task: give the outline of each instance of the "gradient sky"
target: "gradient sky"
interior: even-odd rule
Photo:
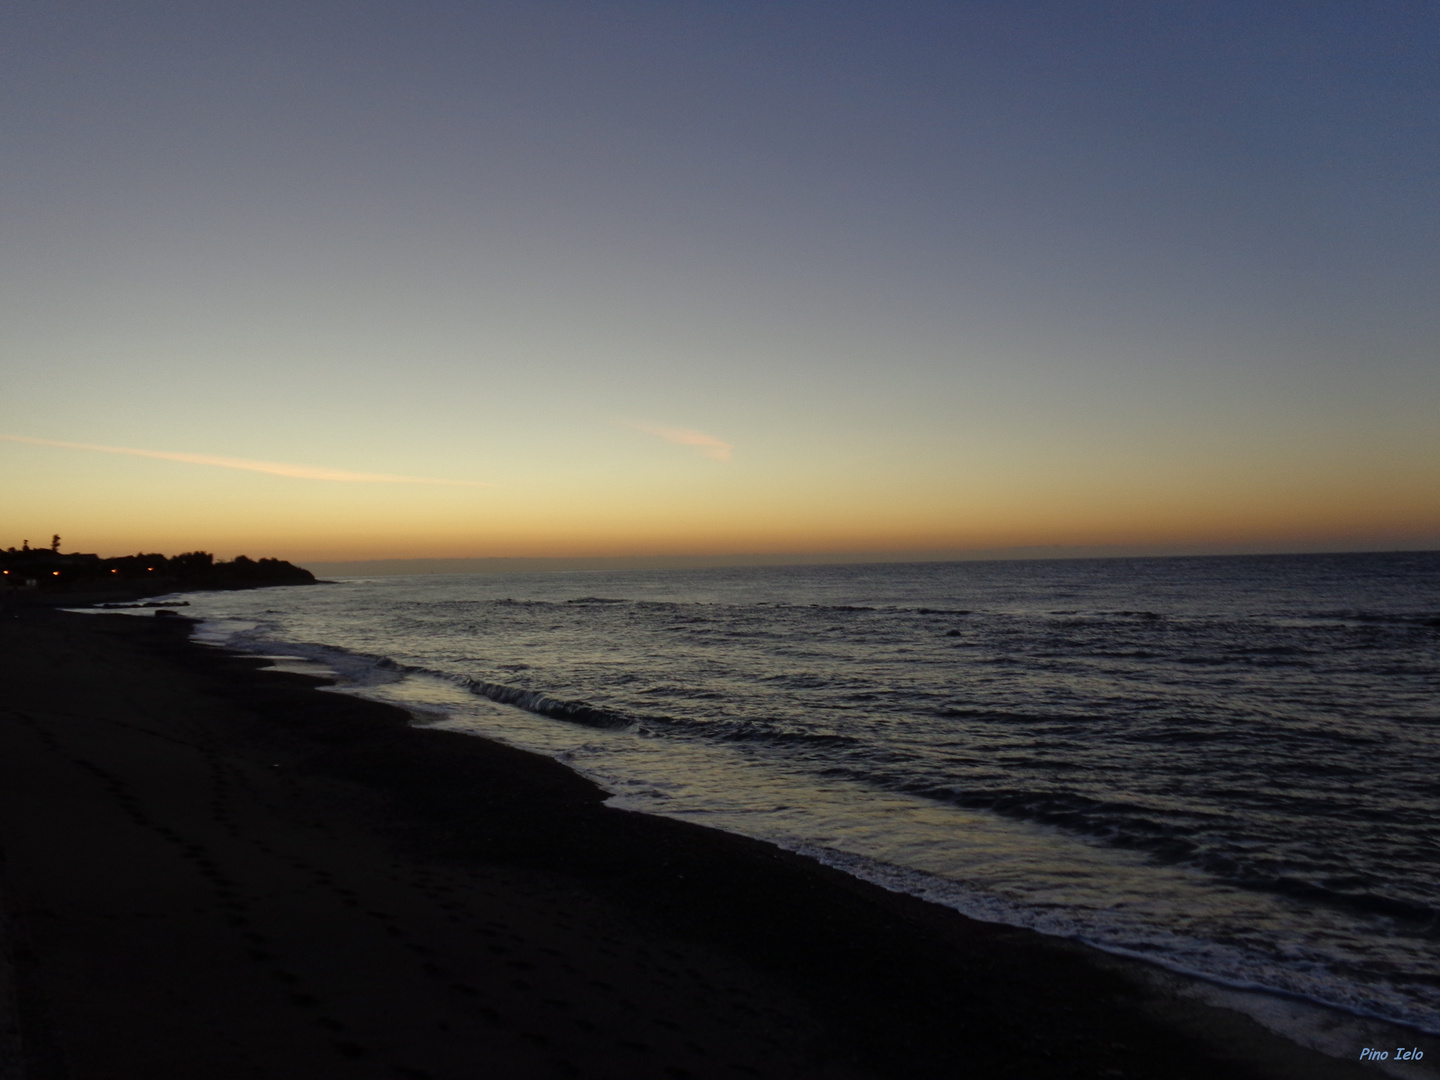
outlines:
[[[961,549],[1088,544],[1218,550],[1440,546],[1440,6],[1404,0],[1087,3],[422,2],[17,2],[0,10],[0,546],[64,535],[67,551],[207,550],[305,559]]]

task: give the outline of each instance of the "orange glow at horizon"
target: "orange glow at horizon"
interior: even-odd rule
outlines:
[[[768,499],[747,509],[730,503],[670,500],[661,511],[653,504],[515,505],[464,508],[343,502],[328,505],[272,504],[257,514],[253,505],[229,509],[192,497],[189,503],[32,506],[22,514],[35,534],[54,532],[76,539],[71,548],[107,554],[205,549],[227,558],[239,553],[321,561],[421,558],[573,558],[582,557],[776,555],[1109,546],[1187,547],[1304,544],[1324,541],[1430,546],[1440,537],[1440,511],[1415,499],[1415,492],[1371,490],[1336,500],[1335,491],[1279,494],[1262,490],[1203,501],[1131,492],[1074,500],[975,499],[962,509],[953,504],[925,506],[901,498],[862,506],[835,499],[794,499],[787,510]]]
[[[1234,550],[1391,545],[1440,548],[1440,321],[1436,321],[1435,136],[1428,8],[1365,21],[1305,8],[1190,34],[1167,14],[1035,19],[1020,5],[775,6],[773,25],[738,27],[725,5],[635,5],[638,21],[586,5],[371,5],[354,18],[274,21],[243,3],[184,20],[158,5],[94,5],[81,20],[43,3],[10,22],[7,124],[24,134],[0,171],[6,246],[0,341],[0,547],[59,532],[75,550],[351,559],[718,556],[1117,548]]]

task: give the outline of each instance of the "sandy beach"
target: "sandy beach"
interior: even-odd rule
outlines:
[[[262,662],[190,643],[186,619],[73,614],[30,608],[0,611],[0,900],[0,1072],[25,1080],[232,1077],[659,1077],[1347,1077],[1376,1073],[1295,1047],[1243,1016],[1161,993],[1125,964],[1069,943],[986,923],[874,887],[756,841],[603,807],[603,793],[556,762],[464,735],[415,727],[401,710],[318,689],[319,679],[262,670]]]

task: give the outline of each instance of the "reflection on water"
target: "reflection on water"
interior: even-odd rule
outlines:
[[[1440,902],[1440,853],[1433,839],[1440,749],[1434,736],[1440,685],[1440,557],[1369,556],[802,568],[387,579],[311,589],[191,597],[213,640],[318,660],[335,668],[355,691],[406,705],[433,722],[556,756],[603,785],[621,808],[674,816],[770,840],[872,880],[992,919],[1063,934],[1242,985],[1262,985],[1440,1030],[1436,926]]]

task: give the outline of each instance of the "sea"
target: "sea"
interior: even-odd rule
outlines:
[[[1069,938],[1219,987],[1440,1033],[1440,552],[799,566],[378,577],[242,592],[186,594],[200,640],[269,657],[278,666],[332,674],[340,690],[406,706],[419,723],[465,732],[554,757],[601,786],[617,808],[672,817],[765,840],[856,876],[985,919]]]

